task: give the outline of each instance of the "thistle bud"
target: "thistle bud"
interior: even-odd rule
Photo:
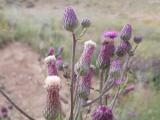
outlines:
[[[81,26],[84,28],[86,28],[90,27],[91,23],[91,21],[87,18],[83,18],[81,22]]]
[[[56,66],[58,70],[62,70],[63,69],[63,65],[62,56],[60,54],[57,58],[56,62]]]
[[[134,37],[134,41],[137,45],[138,44],[142,41],[142,37],[140,36],[136,36]]]
[[[106,41],[108,40],[103,40],[100,50],[96,63],[97,65],[100,69],[104,69],[108,67],[110,64],[110,59],[113,54],[114,54],[115,48],[114,44],[111,42]]]
[[[92,120],[113,120],[113,114],[111,109],[103,105],[104,106],[99,106],[92,114]]]
[[[89,40],[85,42],[83,51],[79,60],[76,64],[75,67],[76,73],[80,75],[85,75],[88,71],[90,67],[93,54],[94,51],[96,46],[96,43],[91,40]]]
[[[49,47],[48,54],[49,55],[54,55],[55,50],[53,50],[55,49],[51,47],[50,49]]]
[[[130,24],[126,24],[122,29],[120,35],[121,39],[127,41],[131,39],[132,33],[132,26]]]
[[[95,66],[93,65],[92,64],[88,72],[85,76],[80,76],[79,91],[78,89],[79,96],[85,101],[83,102],[87,101],[90,94],[91,82],[93,75],[95,71]]]
[[[78,24],[78,20],[75,12],[73,8],[71,7],[67,7],[65,10],[63,19],[64,21],[64,28],[68,31],[72,32],[77,28]]]
[[[61,106],[60,101],[59,92],[61,88],[61,79],[57,76],[48,76],[45,81],[45,87],[47,90],[47,97],[46,104],[47,102],[44,112],[44,116],[46,120],[55,120],[59,117]]]
[[[56,59],[54,55],[51,55],[45,58],[45,60],[46,66],[47,64],[48,74],[49,76],[54,75],[58,75],[58,72],[56,66]]]

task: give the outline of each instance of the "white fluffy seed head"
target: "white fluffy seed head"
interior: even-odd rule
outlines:
[[[95,65],[92,65],[91,63],[90,68],[95,70],[96,69]]]
[[[50,61],[56,61],[56,57],[53,55],[49,55],[51,56],[47,56],[44,61],[47,65]]]
[[[89,40],[85,42],[84,45],[85,47],[89,46],[96,47],[96,44],[93,40]]]
[[[47,88],[51,86],[57,86],[60,90],[61,86],[61,81],[60,77],[56,76],[52,75],[54,76],[47,76],[47,78],[45,80],[45,86],[43,87]]]

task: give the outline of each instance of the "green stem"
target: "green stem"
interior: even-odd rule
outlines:
[[[71,107],[70,116],[70,120],[73,120],[73,116],[74,106],[74,71],[75,57],[76,41],[75,33],[72,33],[73,40],[72,41],[72,50],[71,63],[72,70],[71,71],[71,84],[70,88],[71,96]]]
[[[81,39],[85,34],[87,32],[87,28],[83,28],[83,29],[77,40],[81,40]]]

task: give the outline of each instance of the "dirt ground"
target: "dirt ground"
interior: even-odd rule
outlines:
[[[0,56],[1,54],[0,61],[0,85],[4,87],[4,89],[9,96],[24,110],[30,115],[39,120],[43,119],[42,114],[45,103],[46,94],[43,85],[43,81],[45,78],[45,68],[43,62],[39,61],[40,56],[36,53],[32,51],[32,50],[29,46],[16,42],[17,43],[12,43],[8,45],[3,49],[0,50]],[[25,120],[25,118],[21,115],[19,113],[15,108],[11,112],[12,120]],[[0,106],[6,105],[5,106],[9,105],[9,104],[4,98],[0,93]],[[63,88],[66,88],[61,90],[61,94],[63,94],[63,96],[67,97],[69,92],[67,92],[67,86],[63,85]],[[66,106],[62,108],[66,111],[68,109],[65,104],[62,104]]]

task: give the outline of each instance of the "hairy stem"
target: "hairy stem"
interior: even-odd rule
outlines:
[[[75,59],[75,55],[76,41],[75,33],[72,33],[73,40],[72,41],[72,50],[71,63],[71,69],[72,67],[71,74],[71,84],[70,88],[71,96],[71,107],[70,116],[70,120],[73,120],[73,116],[74,106],[74,69]]]
[[[14,103],[12,99],[0,88],[0,92],[12,105],[23,115],[30,120],[36,120],[33,118],[21,109],[18,105]]]
[[[99,75],[100,79],[100,95],[102,93],[103,83],[103,72],[104,74],[103,70],[100,70],[100,77]],[[99,104],[102,105],[102,95],[100,98]]]

